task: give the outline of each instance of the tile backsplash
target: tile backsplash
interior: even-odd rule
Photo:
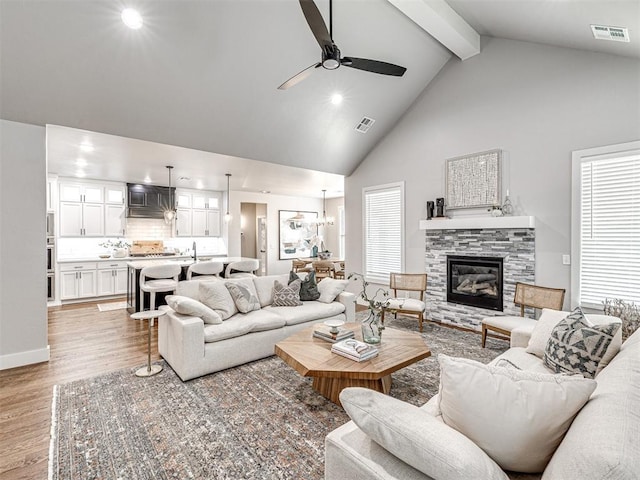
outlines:
[[[134,240],[163,240],[165,250],[171,250],[190,255],[194,240],[197,246],[198,255],[227,255],[227,246],[224,238],[220,237],[193,237],[173,237],[172,226],[159,219],[139,219],[127,218],[126,223],[126,234],[124,239],[130,243]],[[81,258],[88,258],[111,252],[110,250],[99,245],[109,240],[116,241],[124,237],[101,237],[97,238],[59,238],[56,243],[58,259]]]

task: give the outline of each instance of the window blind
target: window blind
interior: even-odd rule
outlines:
[[[579,303],[584,306],[598,308],[602,308],[602,302],[607,298],[613,298],[640,303],[640,154],[622,157],[583,161],[581,165],[580,256]]]
[[[403,193],[401,184],[364,189],[364,274],[367,280],[374,283],[388,284],[390,272],[401,272],[403,263]]]

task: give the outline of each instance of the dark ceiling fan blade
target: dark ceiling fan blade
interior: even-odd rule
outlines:
[[[325,50],[327,47],[331,48],[333,44],[332,40],[323,18],[313,0],[299,0],[300,5],[307,22],[313,34],[320,45],[321,49]]]
[[[278,89],[285,90],[295,85],[303,80],[311,74],[313,70],[321,66],[320,62],[312,65],[303,70],[292,77],[279,86]]]
[[[394,76],[403,76],[407,68],[385,62],[353,57],[344,57],[341,61],[341,65],[375,73]]]

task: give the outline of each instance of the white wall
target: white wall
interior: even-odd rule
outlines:
[[[279,260],[279,210],[286,210],[315,211],[322,215],[322,199],[246,192],[230,191],[230,212],[233,220],[223,228],[228,229],[228,256],[241,256],[241,237],[240,233],[241,203],[263,203],[267,205],[267,236],[268,240],[267,257],[267,274],[277,274],[286,273],[291,270],[291,260]]]
[[[0,120],[0,343],[0,369],[8,368],[49,360],[47,331],[45,229],[46,201],[46,178],[45,129],[42,127]]]
[[[498,148],[505,150],[505,190],[509,187],[512,200],[520,213],[536,216],[536,281],[540,284],[566,288],[570,299],[570,266],[562,265],[562,254],[570,254],[570,223],[571,151],[579,149],[640,139],[640,60],[530,43],[483,37],[483,48],[480,54],[466,61],[451,60],[426,89],[396,126],[345,182],[347,222],[347,262],[349,271],[362,271],[362,187],[404,180],[406,191],[406,271],[411,272],[425,271],[425,235],[418,227],[419,220],[426,217],[426,201],[444,195],[444,166],[447,158]]]

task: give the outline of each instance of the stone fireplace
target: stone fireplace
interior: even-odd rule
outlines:
[[[427,289],[425,298],[427,306],[426,318],[438,322],[479,330],[483,318],[495,315],[520,315],[520,310],[513,303],[516,282],[535,283],[535,233],[533,217],[504,217],[492,218],[454,219],[420,221],[420,227],[425,230],[425,270],[428,276]],[[502,290],[501,294],[502,310],[496,308],[458,303],[459,297],[452,302],[447,293],[449,283],[447,257],[474,257],[479,261],[498,259],[502,261]]]

